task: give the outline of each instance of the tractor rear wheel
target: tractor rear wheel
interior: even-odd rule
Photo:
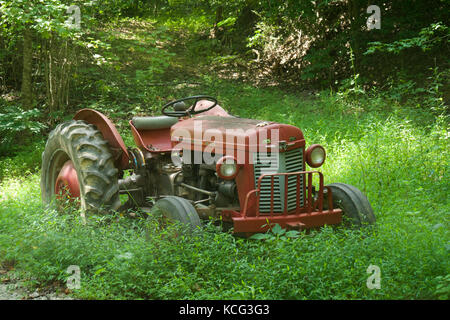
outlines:
[[[178,221],[187,226],[192,230],[196,228],[201,226],[201,221],[198,215],[196,210],[191,203],[187,200],[183,198],[175,196],[168,196],[156,201],[150,213],[151,214],[157,214],[157,211],[160,211],[165,219],[174,221]]]
[[[358,189],[352,185],[341,183],[334,183],[327,186],[331,189],[333,201],[333,207],[342,209],[344,218],[352,225],[359,227],[369,224],[374,224],[376,220],[373,210],[366,196]],[[324,202],[324,208],[327,209],[328,205],[328,200],[325,193]]]
[[[63,193],[67,195],[67,190],[71,197],[79,197],[82,212],[97,212],[105,210],[117,210],[120,204],[118,181],[118,170],[114,164],[114,159],[110,151],[108,143],[94,126],[83,121],[73,120],[58,125],[49,135],[42,157],[41,188],[43,203],[50,204],[58,194]]]

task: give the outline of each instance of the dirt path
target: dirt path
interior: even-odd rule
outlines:
[[[58,293],[52,290],[48,289],[44,289],[40,288],[33,291],[25,287],[22,280],[17,279],[10,273],[0,270],[0,300],[73,300],[73,298],[63,293]]]

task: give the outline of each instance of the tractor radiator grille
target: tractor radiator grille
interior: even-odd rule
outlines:
[[[254,168],[255,186],[256,187],[260,176],[264,174],[285,173],[303,171],[303,148],[297,148],[286,152],[269,154],[261,154],[255,153],[253,157]],[[297,174],[290,176],[273,176],[273,213],[280,213],[284,212],[285,206],[285,179],[288,178],[287,187],[287,212],[291,211],[295,209],[297,204]],[[260,213],[271,213],[271,200],[272,178],[268,176],[261,180],[261,186],[259,208]],[[304,176],[300,174],[300,196],[299,203],[300,207],[304,207],[304,196],[303,192],[304,180]]]

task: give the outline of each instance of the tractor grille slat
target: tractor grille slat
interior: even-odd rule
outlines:
[[[285,173],[303,171],[303,148],[297,148],[286,152],[269,154],[260,154],[256,153],[253,155],[254,165],[255,187],[256,187],[260,176],[264,174]],[[285,204],[285,176],[273,176],[273,187],[274,191],[273,198],[273,213],[280,213],[284,212]],[[259,213],[271,213],[271,192],[272,188],[271,177],[264,177],[261,182],[260,190]],[[297,203],[297,176],[287,176],[287,212],[296,209]],[[300,193],[299,206],[304,207],[304,197],[303,193],[304,177],[300,174]]]

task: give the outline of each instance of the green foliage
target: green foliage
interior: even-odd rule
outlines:
[[[449,300],[450,296],[450,274],[445,275],[447,276],[439,276],[434,279],[438,281],[438,283],[436,287],[436,293],[439,299],[442,300]]]
[[[18,142],[29,134],[38,134],[46,126],[37,120],[42,117],[42,112],[37,109],[23,111],[19,106],[7,105],[0,109],[0,156],[7,151],[13,149],[13,144]]]
[[[367,11],[368,4],[364,1],[349,1],[339,2],[323,0],[325,1],[285,1],[277,3],[261,2],[255,10],[259,18],[254,27],[254,34],[248,38],[248,44],[258,55],[258,69],[272,78],[277,78],[281,82],[307,83],[320,88],[334,86],[343,79],[349,79],[354,67],[368,85],[381,82],[389,75],[394,75],[400,71],[405,72],[411,78],[419,78],[416,74],[437,65],[448,69],[446,55],[448,48],[448,28],[442,21],[448,20],[448,1],[415,1],[406,5],[405,2],[387,2],[379,5],[381,10],[381,29],[366,31]],[[352,67],[347,57],[349,45],[354,49],[355,63]]]
[[[428,78],[429,84],[425,91],[426,97],[425,101],[425,105],[438,115],[444,115],[448,111],[448,107],[444,99],[444,90],[445,84],[448,84],[450,76],[450,70],[448,69],[441,72],[439,71],[438,67],[430,69],[432,70],[432,75]]]
[[[370,42],[367,51],[363,54],[372,54],[378,51],[383,52],[387,52],[397,54],[401,53],[404,50],[417,47],[424,51],[428,51],[437,46],[441,46],[444,44],[448,44],[450,40],[448,38],[450,35],[450,31],[448,27],[441,22],[437,22],[439,23],[434,23],[427,27],[420,30],[418,36],[410,38],[398,40],[391,43]]]
[[[69,6],[60,0],[48,0],[42,1],[34,0],[30,1],[18,0],[2,0],[0,3],[0,13],[2,16],[2,27],[14,29],[21,32],[25,27],[33,29],[42,34],[44,38],[48,38],[51,33],[56,33],[62,36],[67,36],[74,31],[64,22],[67,20],[66,11]]]
[[[211,224],[189,236],[184,234],[177,224],[162,229],[156,217],[132,219],[119,215],[89,217],[85,226],[78,217],[77,211],[69,208],[64,216],[41,206],[38,173],[23,177],[21,173],[10,175],[0,184],[0,261],[16,261],[15,270],[22,276],[32,277],[36,286],[57,282],[64,288],[67,266],[75,264],[81,267],[81,289],[72,292],[76,297],[88,299],[448,299],[449,252],[448,203],[448,123],[422,114],[420,108],[408,108],[392,103],[377,95],[370,97],[366,94],[354,99],[324,92],[314,97],[306,98],[274,88],[262,89],[245,84],[203,77],[204,87],[219,98],[223,106],[240,116],[285,122],[302,128],[308,144],[320,143],[327,148],[327,159],[322,169],[327,183],[339,181],[355,185],[367,194],[377,216],[377,225],[373,229],[355,230],[326,227],[308,232],[287,231],[274,224],[267,233],[252,236],[263,241],[237,238]],[[367,268],[371,263],[381,267],[381,290],[370,290],[366,288]],[[24,157],[23,153],[0,163],[15,168]],[[191,89],[181,89],[185,94]]]
[[[182,32],[184,31],[188,31],[192,33],[199,33],[206,32],[212,25],[213,21],[209,15],[201,15],[197,16],[181,16],[179,17],[175,16],[171,16],[160,18],[163,22],[165,26],[166,26],[172,30],[177,30]]]
[[[250,239],[257,240],[262,240],[273,241],[278,240],[283,241],[288,239],[289,238],[297,238],[301,235],[298,231],[294,230],[286,231],[288,230],[281,228],[280,224],[276,224],[270,228],[266,233],[257,233],[251,236]]]
[[[237,18],[235,17],[229,17],[217,23],[217,27],[231,27],[235,25]]]
[[[406,79],[401,76],[388,78],[382,88],[372,88],[372,92],[376,92],[377,95],[393,103],[399,103],[406,104],[412,108],[421,107],[424,112],[432,113],[436,116],[443,115],[444,117],[448,109],[448,104],[445,97],[446,93],[445,83],[448,83],[449,75],[449,70],[447,69],[440,71],[438,67],[428,69],[428,76],[422,86],[410,79]],[[350,93],[352,86],[351,78],[343,81],[338,94],[345,96]]]
[[[1,150],[0,159],[0,181],[7,178],[18,177],[26,177],[39,171],[41,167],[41,158],[44,148],[45,142],[41,140],[23,139],[22,141],[28,145],[23,145],[17,144]]]
[[[392,16],[382,17],[382,30],[362,35],[350,27],[347,9],[332,1],[305,2],[289,1],[282,3],[247,1],[157,1],[154,8],[144,1],[111,1],[83,4],[82,24],[87,28],[70,36],[77,49],[78,66],[72,75],[71,108],[91,107],[106,113],[113,120],[128,146],[134,145],[127,121],[135,114],[159,114],[159,107],[171,99],[201,93],[217,96],[222,106],[237,116],[282,122],[300,127],[308,144],[321,143],[327,150],[327,159],[322,169],[327,183],[346,182],[356,186],[368,195],[377,216],[377,225],[371,230],[350,230],[326,227],[308,232],[287,231],[274,224],[267,233],[253,235],[252,239],[239,239],[211,224],[187,237],[179,224],[162,229],[157,217],[131,219],[118,214],[89,217],[85,226],[71,203],[63,203],[66,213],[62,215],[41,205],[39,185],[39,171],[45,138],[35,137],[44,127],[36,121],[46,112],[24,111],[13,102],[0,112],[0,136],[3,140],[0,155],[0,262],[15,261],[15,269],[21,277],[31,277],[37,286],[57,282],[64,288],[68,265],[79,264],[82,274],[82,288],[74,292],[75,296],[88,299],[448,299],[449,250],[448,217],[449,164],[448,123],[446,96],[449,69],[440,62],[436,50],[447,41],[447,27],[441,23],[427,28],[434,21],[421,20],[420,7],[424,2],[414,2],[413,14],[400,21],[395,21],[407,6],[392,3]],[[236,37],[244,37],[243,29],[256,31],[249,39],[250,48],[277,59],[279,76],[317,84],[332,89],[316,93],[300,90],[298,85],[289,91],[274,87],[255,87],[248,82],[224,80],[210,65],[221,65],[229,72],[236,71],[229,66],[234,62],[257,69],[262,65],[249,61],[248,52],[235,45]],[[8,23],[2,23],[0,50],[0,57],[14,66],[12,58],[19,50],[21,20],[17,18],[26,11],[23,1],[2,1],[3,9],[17,7],[20,11],[9,13]],[[46,2],[55,13],[27,20],[44,35],[47,29],[59,33],[57,25],[63,21],[65,10],[57,11],[61,0],[32,2],[38,6]],[[416,49],[430,47],[427,53],[437,62],[420,64],[420,79],[411,78],[406,67],[400,72],[391,65],[408,64],[406,52]],[[366,289],[367,267],[371,263],[381,267],[382,287],[379,291]],[[242,16],[250,7],[259,17],[254,25],[243,27]],[[370,87],[364,84],[374,70],[373,65],[382,67],[378,77],[384,80]],[[121,18],[138,14],[135,10],[159,16],[157,20]],[[49,114],[49,122],[72,118],[72,112]],[[364,55],[368,42],[383,44],[371,54]],[[222,38],[211,38],[210,32],[214,25],[223,29]],[[310,49],[297,51],[313,35],[317,40]],[[399,33],[391,33],[393,24],[399,24]],[[216,11],[222,7],[222,17],[216,21]],[[365,23],[361,13],[354,21]],[[0,77],[8,79],[8,72],[2,70]],[[12,85],[2,80],[2,86]]]

